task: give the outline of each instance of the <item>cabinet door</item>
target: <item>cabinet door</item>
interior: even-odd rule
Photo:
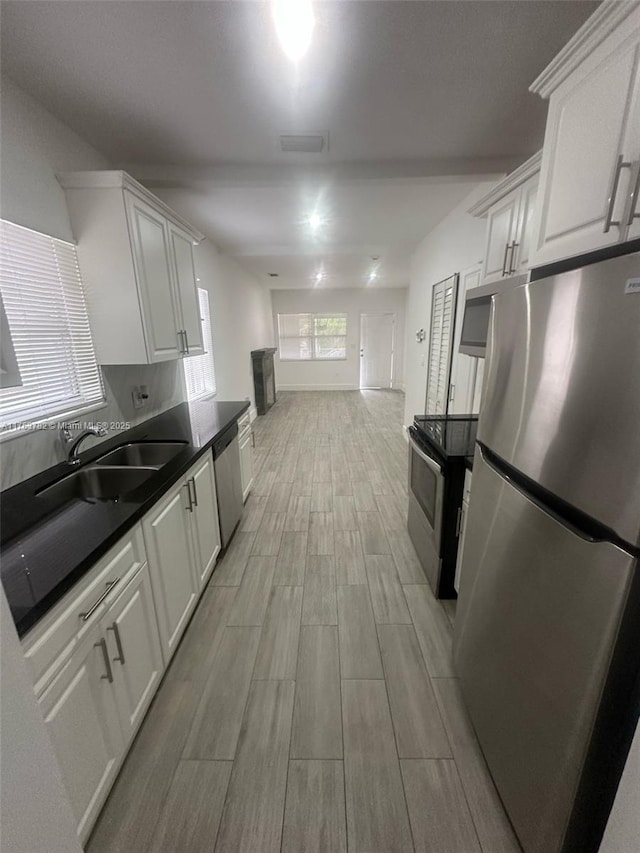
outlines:
[[[459,526],[458,547],[454,583],[454,589],[459,593],[460,581],[460,576],[464,546],[468,512],[468,502],[463,500],[460,511],[459,522]]]
[[[535,175],[526,182],[520,189],[520,194],[516,242],[510,264],[512,274],[526,273],[529,269],[534,242],[534,233],[536,222],[535,215],[539,181],[539,175]]]
[[[106,797],[117,771],[124,749],[112,684],[113,670],[106,651],[103,638],[96,626],[76,650],[39,701],[77,824],[80,841],[85,840]]]
[[[629,118],[630,101],[637,72],[636,65],[639,48],[638,44],[629,46],[574,84],[566,86],[551,97],[542,173],[541,220],[537,251],[534,260],[536,265],[609,245],[625,238],[627,230],[624,215],[630,185],[631,171],[628,167],[617,169],[619,154],[625,162],[636,156],[625,139]],[[622,226],[613,225],[605,231],[612,190],[618,174],[618,179],[611,210],[611,219],[622,222]]]
[[[191,523],[193,534],[193,547],[196,572],[200,589],[204,585],[212,570],[221,547],[216,490],[212,456],[210,452],[203,461],[189,473],[188,477],[192,491],[193,505],[193,512],[191,516]]]
[[[115,694],[120,716],[121,726],[126,744],[132,739],[143,718],[160,681],[163,671],[163,663],[148,566],[144,565],[139,571],[108,610],[102,622],[103,634],[107,643],[114,676]]]
[[[489,212],[487,220],[487,240],[485,252],[484,273],[484,282],[487,283],[501,279],[506,275],[510,265],[512,251],[509,246],[517,237],[518,214],[519,208],[519,191],[516,190],[497,203]]]
[[[249,429],[244,437],[240,436],[239,447],[240,451],[241,473],[243,500],[245,503],[250,492],[253,482],[252,442],[252,431]]]
[[[179,486],[173,488],[143,520],[143,529],[147,551],[154,599],[165,665],[169,662],[196,604],[198,587],[193,569],[189,538],[190,534],[188,484],[183,480]]]
[[[172,258],[169,232],[165,218],[146,203],[134,196],[125,194],[134,262],[142,309],[148,359],[152,362],[178,358],[182,349],[179,337],[178,309],[175,297],[171,267]]]
[[[180,309],[179,320],[179,328],[185,332],[186,338],[185,343],[188,348],[188,355],[202,354],[204,350],[201,319],[193,255],[193,247],[191,238],[169,221],[168,227],[170,235],[177,300]]]

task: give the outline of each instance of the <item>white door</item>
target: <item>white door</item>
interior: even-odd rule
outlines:
[[[179,335],[178,308],[176,304],[171,269],[171,250],[166,219],[149,205],[131,194],[125,194],[136,275],[141,298],[148,359],[152,362],[178,358],[183,350]]]
[[[607,59],[606,66],[598,68],[575,85],[551,97],[542,173],[540,234],[534,263],[538,264],[596,249],[625,239],[626,227],[624,214],[629,192],[632,169],[619,164],[619,156],[625,163],[638,156],[638,141],[626,140],[626,129],[630,121],[629,108],[638,73],[636,65],[640,47],[636,44]],[[622,226],[612,225],[606,230],[608,212],[613,221],[621,222]],[[609,203],[614,186],[616,191]]]
[[[210,451],[197,467],[189,473],[190,486],[192,493],[193,511],[191,515],[191,524],[193,535],[195,566],[200,587],[204,585],[212,570],[221,547],[213,459]]]
[[[395,314],[391,313],[384,314],[361,314],[360,384],[360,388],[392,388],[394,348]]]
[[[40,700],[40,705],[62,775],[72,809],[78,824],[78,835],[82,843],[85,840],[105,799],[117,771],[124,748],[113,687],[113,670],[104,639],[96,626],[85,638]]]
[[[156,506],[154,510],[143,521],[143,529],[147,551],[154,599],[165,665],[170,661],[198,598],[198,586],[192,564],[189,520],[187,516],[191,502],[188,492],[188,484],[183,480],[178,486],[173,488]]]
[[[241,434],[239,441],[243,501],[246,501],[251,489],[253,482],[252,442],[253,433],[250,429]]]
[[[106,640],[113,670],[115,694],[119,710],[122,731],[127,744],[133,737],[155,693],[163,672],[163,662],[148,567],[144,565],[138,572],[110,607],[102,621],[103,635]]]
[[[487,283],[498,280],[509,274],[512,250],[511,245],[517,237],[518,216],[520,195],[519,190],[515,190],[499,202],[489,211],[487,219],[487,234],[485,251],[484,282]]]
[[[179,328],[184,332],[185,338],[184,342],[190,355],[200,354],[204,352],[201,320],[194,263],[192,242],[190,237],[170,222],[169,227],[174,264],[178,302],[180,307],[180,317]]]

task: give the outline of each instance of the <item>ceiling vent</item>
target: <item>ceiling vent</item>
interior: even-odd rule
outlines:
[[[320,153],[328,151],[328,133],[320,134],[279,135],[281,151],[287,153]]]

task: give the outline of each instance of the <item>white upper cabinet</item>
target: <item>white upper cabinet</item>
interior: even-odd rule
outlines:
[[[485,255],[482,271],[482,284],[492,283],[508,277],[526,274],[529,267],[536,223],[535,213],[536,209],[541,153],[540,151],[500,182],[468,211],[475,216],[487,216]]]
[[[640,213],[638,194],[640,179],[640,5],[632,3],[603,3],[532,86],[531,90],[550,100],[541,171],[537,238],[532,260],[537,265],[612,245],[639,235]]]
[[[173,223],[169,222],[169,232],[174,263],[176,287],[179,298],[178,303],[179,315],[178,324],[184,335],[183,343],[189,355],[203,354],[204,350],[201,321],[193,254],[193,241],[191,237]]]
[[[204,352],[192,246],[203,238],[168,207],[125,173],[108,171],[68,173],[57,176],[65,191],[85,289],[98,361],[103,364],[125,364],[152,363]]]

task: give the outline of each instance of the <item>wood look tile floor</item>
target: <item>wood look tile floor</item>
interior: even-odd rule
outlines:
[[[89,853],[276,853],[396,853],[518,853],[520,849],[502,807],[462,703],[450,656],[456,606],[433,599],[406,531],[407,446],[401,430],[404,400],[399,392],[283,392],[269,414],[255,420],[254,487],[235,538],[219,562],[120,773],[86,848]]]

